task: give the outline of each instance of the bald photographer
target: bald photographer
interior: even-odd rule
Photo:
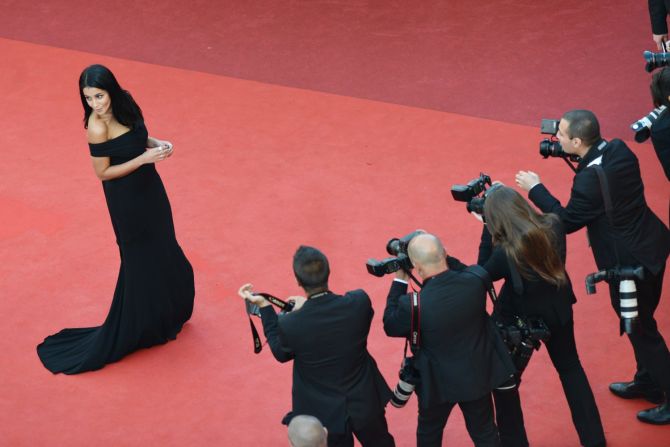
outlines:
[[[405,360],[393,404],[398,406],[409,397],[410,388],[415,387],[419,403],[417,446],[441,446],[444,429],[453,407],[457,405],[461,408],[469,435],[476,446],[500,446],[500,441],[494,418],[491,390],[511,381],[514,368],[506,348],[486,312],[486,286],[482,279],[469,271],[449,269],[446,252],[438,237],[424,233],[411,236],[402,259],[406,255],[411,264],[408,268],[398,270],[389,292],[384,313],[384,330],[388,336],[408,338],[414,355]],[[407,294],[409,271],[413,268],[424,283],[419,293]]]

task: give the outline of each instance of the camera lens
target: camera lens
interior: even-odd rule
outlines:
[[[397,408],[401,408],[405,406],[415,388],[415,386],[400,379],[397,384],[394,390],[393,395],[390,402],[393,406]]]
[[[539,147],[539,151],[542,157],[546,158],[553,157],[562,156],[563,152],[559,142],[557,141],[553,141],[549,139],[543,139],[540,143]]]
[[[400,241],[398,238],[394,238],[388,241],[386,248],[387,252],[387,253],[391,255],[396,256],[399,254],[401,246],[400,245]]]

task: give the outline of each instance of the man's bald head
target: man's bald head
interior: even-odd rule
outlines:
[[[327,447],[327,432],[321,423],[316,417],[304,415],[300,415],[292,418],[288,428],[288,435],[291,446],[296,447]]]
[[[446,252],[440,240],[432,234],[425,233],[416,236],[410,242],[408,246],[408,255],[413,264],[417,269],[420,276],[424,277],[432,276],[447,269],[446,258]]]

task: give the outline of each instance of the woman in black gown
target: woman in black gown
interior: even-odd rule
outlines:
[[[170,205],[163,185],[154,164],[172,155],[172,144],[150,137],[144,124],[141,110],[127,91],[122,90],[111,71],[100,65],[92,65],[83,71],[78,82],[93,167],[102,184],[117,243],[120,249],[121,265],[110,311],[102,326],[89,328],[65,329],[45,339],[36,349],[45,367],[54,373],[74,374],[102,368],[105,364],[117,361],[130,352],[172,340],[192,314],[194,295],[194,281],[192,267],[176,241]]]
[[[532,318],[540,318],[549,329],[550,335],[544,342],[553,365],[559,375],[581,445],[592,447],[606,445],[601,419],[589,382],[580,362],[575,343],[572,306],[576,301],[570,280],[565,270],[566,244],[565,232],[559,218],[552,214],[541,214],[535,211],[521,195],[511,188],[501,185],[487,194],[484,209],[485,224],[480,245],[478,263],[488,271],[494,281],[504,278],[505,282],[500,292],[494,315],[497,321],[509,326],[520,317],[525,320]],[[517,387],[506,390],[494,390],[496,417],[503,447],[528,446],[518,391]],[[549,416],[554,405],[548,395],[544,410]],[[519,383],[522,371],[517,371]]]

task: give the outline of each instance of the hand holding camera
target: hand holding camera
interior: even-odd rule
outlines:
[[[247,283],[242,286],[238,291],[238,295],[244,299],[255,305],[259,307],[265,307],[271,304],[266,300],[264,296],[255,294],[253,292],[253,287],[251,283]]]

